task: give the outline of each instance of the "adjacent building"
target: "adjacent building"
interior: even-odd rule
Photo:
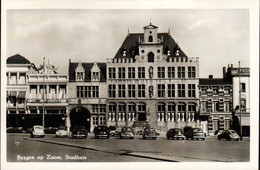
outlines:
[[[233,104],[233,86],[232,82],[227,80],[223,78],[215,78],[211,75],[210,74],[209,78],[200,79],[199,82],[200,107],[200,114],[201,126],[204,132],[208,134],[208,135],[212,135],[217,130],[224,130],[231,129]]]

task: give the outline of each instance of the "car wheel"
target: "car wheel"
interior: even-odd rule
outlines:
[[[201,139],[204,141],[205,139],[206,138]]]
[[[236,139],[237,142],[239,139]]]
[[[218,140],[222,140],[220,139],[222,138],[218,137],[217,136]]]
[[[232,139],[229,137],[226,139],[229,141]]]
[[[134,139],[134,137],[129,138],[132,139]]]
[[[188,137],[186,137],[186,140],[188,140]]]
[[[143,139],[146,139],[145,135],[144,137],[143,135]]]
[[[181,139],[184,140],[184,138]]]

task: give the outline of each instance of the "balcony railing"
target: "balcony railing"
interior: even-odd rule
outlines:
[[[27,103],[44,103],[42,102],[47,103],[67,103],[68,101],[68,99],[27,99]]]

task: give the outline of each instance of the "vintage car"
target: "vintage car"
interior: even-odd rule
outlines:
[[[185,136],[181,133],[181,129],[177,128],[173,128],[169,130],[168,131],[166,135],[167,139],[180,139],[184,140]]]
[[[40,125],[36,125],[32,127],[30,133],[31,137],[39,137],[43,138],[45,136],[44,127]]]
[[[55,135],[56,133],[56,137],[67,137],[68,135],[67,128],[63,126],[60,126],[56,132]]]
[[[201,128],[188,128],[187,132],[185,129],[184,134],[187,140],[190,138],[193,140],[196,140],[194,139],[198,140],[200,139],[205,140],[206,136],[204,132],[203,132]]]
[[[95,138],[107,138],[107,140],[110,136],[110,131],[108,127],[103,125],[99,126],[98,126],[94,128]]]
[[[121,131],[119,136],[120,136],[121,139],[126,138],[134,139],[134,133],[132,128],[130,127],[123,127]]]
[[[72,134],[72,138],[87,138],[88,134],[87,130],[86,130],[85,126],[75,126],[73,129]]]
[[[158,135],[158,132],[157,134],[156,129],[150,126],[145,128],[142,137],[143,135],[143,139],[147,139],[148,138],[156,140]]]
[[[224,130],[222,133],[217,136],[218,140],[220,140],[224,138],[224,139],[228,140],[232,140],[233,139],[237,141],[241,138],[240,137],[237,133],[236,131],[232,130]]]

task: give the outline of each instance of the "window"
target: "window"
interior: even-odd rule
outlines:
[[[158,84],[158,97],[165,97],[165,85],[163,84]]]
[[[128,112],[133,113],[131,112],[136,112],[136,106],[134,104],[130,104],[129,106],[128,104]]]
[[[19,78],[19,84],[25,84],[26,82],[26,73],[20,73]]]
[[[138,78],[145,78],[145,67],[138,67]]]
[[[175,67],[168,67],[168,78],[175,78]]]
[[[153,42],[153,37],[151,36],[149,36],[149,42]]]
[[[85,96],[86,98],[90,98],[91,96],[91,86],[85,86]]]
[[[135,77],[135,67],[128,67],[128,78],[130,79],[134,79]]]
[[[98,125],[98,117],[96,116],[92,116],[92,121],[94,126],[97,125]]]
[[[128,85],[128,97],[133,98],[135,97],[135,85]]]
[[[104,104],[100,104],[102,105],[98,105],[100,106],[99,111],[100,109],[100,113],[106,113],[106,105]]]
[[[92,80],[96,81],[99,80],[99,72],[93,72],[92,75]]]
[[[84,80],[83,77],[83,72],[77,72],[77,77],[75,78],[79,81],[83,81]]]
[[[116,105],[114,104],[109,104],[109,108],[108,106],[109,111],[107,112],[109,112],[109,116],[108,120],[110,121],[114,121],[115,119]]]
[[[148,62],[154,62],[154,54],[151,52],[149,52],[148,55]]]
[[[185,78],[185,67],[178,67],[178,78]]]
[[[115,79],[116,77],[116,69],[113,67],[109,67],[109,78],[111,79]]]
[[[99,123],[100,121],[100,125],[105,125],[106,124],[106,120],[104,115],[100,115],[99,120],[100,118]]]
[[[117,97],[126,97],[125,94],[125,85],[118,85],[118,92],[119,96]]]
[[[246,110],[246,99],[242,98],[241,101],[241,110]]]
[[[246,84],[245,83],[241,83],[241,92],[246,92]]]
[[[92,112],[94,113],[98,113],[99,111],[99,107],[98,106],[100,105],[96,104],[93,104],[92,107]]]
[[[230,94],[230,89],[229,88],[225,88],[224,90],[224,94],[227,94],[225,95]]]
[[[178,97],[185,97],[185,84],[178,84]]]
[[[218,89],[217,88],[213,88],[213,95],[218,95]]]
[[[158,121],[165,121],[165,105],[163,104],[158,104],[157,108],[158,114]]]
[[[175,84],[168,84],[168,97],[175,97]]]
[[[116,85],[109,85],[109,90],[108,88],[109,92],[109,97],[111,98],[115,98],[116,96]]]
[[[158,74],[158,78],[165,78],[165,67],[159,67],[157,68],[158,70],[157,69]]]
[[[230,102],[224,102],[224,110],[225,112],[229,112],[230,110]]]
[[[125,67],[119,67],[118,70],[118,78],[120,79],[124,79],[125,77]]]
[[[138,97],[145,97],[145,85],[138,85]]]
[[[212,107],[212,111],[214,112],[215,111],[219,111],[219,102],[215,102],[214,100]]]
[[[18,84],[16,83],[17,77],[17,73],[11,73],[10,76],[10,80],[9,84]]]
[[[145,112],[146,110],[146,105],[144,104],[138,104],[138,111],[141,112]]]
[[[188,78],[195,78],[195,67],[188,67]]]
[[[201,94],[204,95],[208,94],[207,93],[207,89],[206,88],[202,88],[201,90]]]
[[[183,105],[178,105],[178,121],[185,121],[186,119],[185,114],[186,110],[185,107],[187,106]]]
[[[188,84],[188,97],[196,97],[195,94],[195,84]]]
[[[201,111],[205,112],[206,110],[207,112],[207,106],[205,101],[201,102]]]
[[[77,96],[78,98],[82,98],[83,96],[83,86],[77,86]]]
[[[93,98],[98,98],[99,96],[99,86],[92,86],[93,94]]]

